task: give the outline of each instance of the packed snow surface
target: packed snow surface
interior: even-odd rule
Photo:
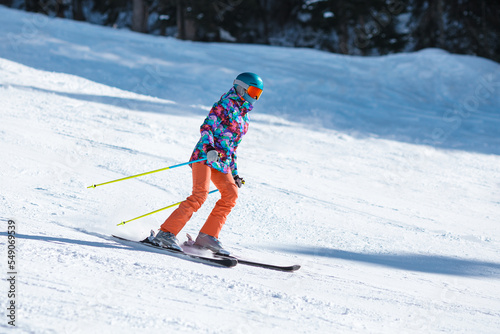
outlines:
[[[500,326],[500,65],[482,58],[453,55],[437,50],[370,58],[342,56],[313,50],[247,45],[188,42],[144,35],[0,8],[0,144],[2,281],[0,287],[1,333],[12,329],[8,322],[7,220],[16,222],[16,326],[19,333],[336,333],[343,332],[396,333],[497,333]],[[238,265],[230,270],[194,263],[120,243],[109,236],[114,234],[139,240],[159,228],[171,209],[117,227],[120,222],[183,200],[191,191],[190,167],[183,167],[87,190],[87,186],[188,161],[199,134],[199,128],[212,104],[230,88],[235,75],[247,70],[262,76],[266,89],[251,114],[251,126],[238,151],[240,175],[247,181],[220,237],[226,248],[241,256],[278,264],[302,264],[302,269],[291,274]],[[220,194],[214,193],[178,236],[183,242],[185,231],[195,236]]]

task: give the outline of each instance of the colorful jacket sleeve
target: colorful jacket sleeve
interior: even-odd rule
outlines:
[[[214,105],[209,114],[200,128],[201,140],[200,140],[203,144],[203,149],[206,154],[206,146],[210,146],[215,148],[214,132],[219,126],[221,109],[219,105]]]
[[[231,158],[231,162],[230,166],[231,172],[233,177],[237,175],[238,175],[237,164],[237,159],[236,148],[232,154]]]

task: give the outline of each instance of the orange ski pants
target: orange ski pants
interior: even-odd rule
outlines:
[[[238,195],[238,188],[231,174],[232,173],[225,174],[200,162],[192,164],[192,171],[193,185],[192,194],[184,201],[179,206],[166,220],[159,228],[163,231],[173,233],[174,235],[178,234],[197,210],[201,207],[208,197],[210,182],[211,180],[221,193],[221,198],[216,204],[206,221],[200,232],[204,233],[217,238],[225,222],[227,217],[236,203]]]

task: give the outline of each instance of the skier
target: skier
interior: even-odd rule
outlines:
[[[199,209],[207,198],[211,180],[221,193],[221,198],[216,204],[199,233],[195,241],[195,245],[220,254],[229,255],[228,251],[224,250],[218,238],[227,217],[236,203],[239,188],[244,184],[244,180],[238,175],[236,150],[242,138],[246,134],[249,124],[248,112],[253,109],[253,105],[259,98],[263,89],[263,81],[257,74],[246,72],[238,75],[233,83],[233,87],[215,103],[200,128],[201,137],[192,153],[190,161],[206,158],[206,161],[194,163],[192,167],[193,188],[192,193],[166,220],[161,226],[160,230],[152,242],[159,246],[182,251],[176,236],[190,219],[193,213]]]

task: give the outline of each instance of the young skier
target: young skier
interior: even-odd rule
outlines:
[[[192,193],[166,220],[161,226],[160,230],[152,242],[162,247],[181,250],[176,236],[190,219],[193,213],[199,209],[207,198],[211,180],[221,194],[221,198],[216,204],[199,233],[195,241],[195,245],[208,249],[216,253],[229,255],[218,240],[220,232],[228,215],[236,203],[239,188],[244,184],[244,180],[238,175],[236,150],[243,137],[247,132],[249,124],[248,112],[252,110],[254,102],[259,99],[263,89],[263,81],[259,76],[253,73],[245,72],[237,76],[233,83],[233,87],[215,103],[200,128],[201,137],[195,147],[190,160],[207,159],[205,161],[192,164],[192,172],[193,186]]]

